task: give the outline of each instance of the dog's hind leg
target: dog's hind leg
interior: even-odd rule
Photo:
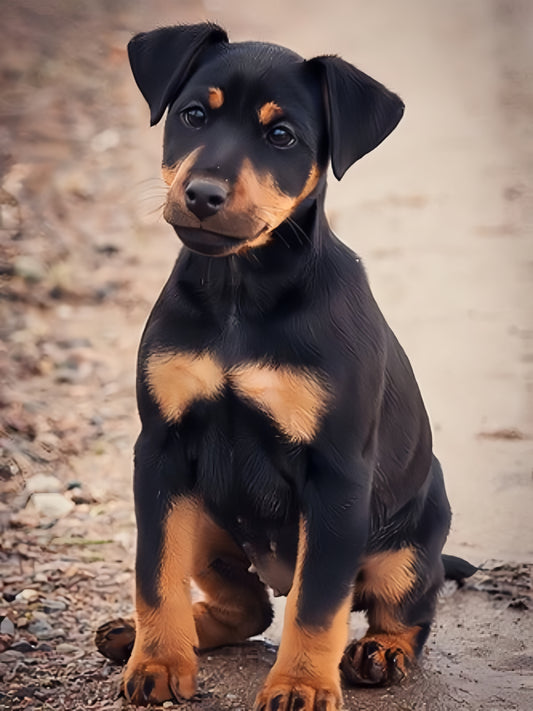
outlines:
[[[376,685],[385,685],[398,682],[407,676],[409,666],[413,663],[427,638],[433,618],[439,585],[431,587],[421,596],[413,600],[407,595],[396,603],[393,598],[386,600],[385,595],[378,594],[374,597],[366,600],[369,627],[364,637],[351,643],[345,650],[341,664],[341,669],[346,680],[353,684]],[[391,561],[390,573],[394,574]],[[384,563],[383,559],[378,565],[382,567]],[[374,565],[373,561],[369,560],[369,566]],[[389,557],[394,558],[395,553],[391,553]]]
[[[203,593],[205,600],[193,604],[193,611],[199,642],[199,649],[205,649],[240,642],[265,630],[272,622],[272,608],[266,588],[256,575],[248,571],[251,562],[227,533],[213,522],[205,512],[200,519],[197,534],[192,576],[194,581]]]
[[[341,664],[341,668],[347,681],[356,684],[387,684],[400,681],[406,676],[408,667],[419,654],[428,636],[435,612],[437,596],[444,579],[444,569],[441,553],[448,531],[451,514],[438,461],[434,457],[431,472],[431,483],[420,515],[411,530],[404,531],[406,542],[402,548],[387,550],[369,555],[363,562],[356,581],[353,609],[367,609],[369,628],[363,638],[350,644],[345,651]]]

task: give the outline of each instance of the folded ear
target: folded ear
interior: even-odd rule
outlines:
[[[200,54],[208,47],[216,43],[229,41],[226,32],[217,25],[210,23],[167,27],[134,36],[128,44],[128,55],[135,80],[140,90],[150,107],[151,125],[158,123],[167,107],[178,93],[190,74]]]
[[[308,61],[313,66],[318,66],[325,88],[326,111],[328,122],[331,162],[334,175],[339,180],[353,163],[376,147],[389,135],[399,122],[403,114],[404,105],[401,99],[378,82],[348,63],[336,56],[321,56]]]

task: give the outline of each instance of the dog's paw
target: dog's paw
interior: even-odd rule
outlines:
[[[168,700],[176,700],[191,699],[196,691],[196,668],[180,668],[175,661],[164,663],[149,660],[143,663],[131,660],[126,669],[122,685],[122,690],[127,700],[132,703],[139,706],[145,706],[151,703],[161,703]]]
[[[135,622],[131,619],[118,618],[107,622],[103,624],[96,630],[95,637],[95,644],[98,650],[102,655],[115,662],[121,664],[125,663],[131,655],[132,650],[135,638]]]
[[[280,680],[272,679],[272,681],[267,680],[263,688],[256,697],[254,711],[338,711],[341,707],[341,697],[340,690],[335,683],[329,685],[313,680]]]
[[[341,663],[341,669],[347,682],[356,685],[387,685],[400,682],[407,676],[408,668],[414,660],[412,648],[409,644],[402,645],[401,637],[383,634],[376,634],[364,638],[348,646],[344,653]]]

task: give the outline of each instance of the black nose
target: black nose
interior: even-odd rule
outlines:
[[[203,220],[217,213],[225,203],[228,196],[228,188],[222,183],[200,178],[197,178],[190,181],[185,190],[185,197],[187,208],[201,220]]]

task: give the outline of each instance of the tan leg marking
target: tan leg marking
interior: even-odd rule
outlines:
[[[190,586],[190,577],[193,566],[194,542],[198,519],[198,505],[194,500],[183,497],[175,502],[165,522],[163,547],[159,581],[160,604],[154,608],[146,603],[138,591],[136,598],[136,635],[134,647],[125,672],[124,687],[128,700],[143,705],[152,702],[161,702],[174,696],[188,698],[194,695],[196,688],[197,663],[195,649],[199,645],[192,610]]]
[[[261,124],[266,126],[270,123],[275,119],[279,118],[283,115],[283,111],[279,105],[275,101],[270,101],[261,106],[258,112],[258,117]]]
[[[296,706],[304,711],[313,711],[321,703],[320,708],[333,711],[340,708],[341,698],[339,664],[348,634],[348,622],[352,600],[350,594],[345,600],[324,628],[306,628],[298,620],[298,602],[302,585],[302,571],[306,553],[307,539],[305,523],[302,518],[300,525],[300,531],[295,579],[287,599],[282,638],[276,662],[268,676],[264,686],[256,698],[255,709],[270,709],[269,703],[278,697],[282,699],[278,708],[291,708],[289,701],[299,697],[304,705]]]
[[[208,101],[210,108],[215,110],[221,108],[224,102],[224,93],[220,88],[216,87],[210,87],[208,90]]]
[[[224,375],[221,367],[209,353],[202,354],[161,352],[150,355],[145,366],[149,389],[158,404],[163,417],[170,422],[177,422],[189,406],[195,401],[205,399],[214,399],[219,395],[224,385]]]
[[[406,627],[401,618],[401,604],[416,585],[416,572],[415,567],[416,553],[413,548],[407,547],[396,551],[387,551],[371,555],[364,559],[356,582],[355,591],[356,597],[368,603],[368,614],[369,628],[363,638],[350,644],[343,655],[341,667],[346,678],[350,683],[381,685],[399,682],[407,675],[409,666],[415,660],[415,643],[420,627]]]
[[[364,559],[356,583],[356,594],[366,598],[374,598],[388,605],[399,604],[414,587],[416,580],[415,562],[416,556],[413,548],[407,547],[396,551],[387,551],[370,555]]]
[[[256,576],[248,572],[249,560],[226,532],[214,523],[207,514],[202,513],[198,523],[193,566],[193,579],[205,596],[205,600],[193,605],[193,612],[199,640],[199,649],[205,649],[240,642],[254,635],[259,634],[270,624],[272,616],[270,601],[265,587]]]
[[[231,369],[228,375],[230,381],[237,393],[253,403],[274,420],[279,429],[294,443],[311,442],[319,428],[321,419],[327,408],[331,396],[325,383],[316,373],[286,366],[276,367],[272,365],[247,364]]]

